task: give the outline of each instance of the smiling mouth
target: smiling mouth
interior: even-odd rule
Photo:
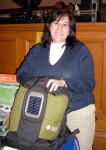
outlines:
[[[61,35],[62,37],[61,33],[58,33],[57,31],[56,35]]]

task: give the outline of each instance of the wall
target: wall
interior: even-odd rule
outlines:
[[[12,0],[0,0],[0,9],[4,9],[15,8],[19,8],[19,6],[15,4]],[[52,6],[59,0],[50,0],[52,1],[48,0],[42,0],[42,1],[39,6]],[[68,4],[70,2],[74,3],[76,1],[74,0],[61,0],[66,3],[64,4]],[[103,3],[106,3],[106,0],[103,0]]]

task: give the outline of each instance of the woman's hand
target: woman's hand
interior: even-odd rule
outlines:
[[[62,87],[67,87],[65,81],[62,79],[50,79],[47,84],[46,87],[49,88],[50,87],[49,91],[52,92],[52,91],[56,91],[59,86]]]

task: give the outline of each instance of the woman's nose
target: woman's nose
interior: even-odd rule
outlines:
[[[58,27],[59,30],[63,29],[62,28],[62,24],[59,24]]]

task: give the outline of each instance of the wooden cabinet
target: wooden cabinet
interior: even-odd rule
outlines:
[[[94,145],[94,149],[97,150],[105,150],[106,148],[106,23],[91,23],[87,24],[81,23],[83,24],[77,24],[77,35],[78,39],[79,39],[85,43],[89,48],[90,49],[94,59],[95,73],[96,83],[96,87],[94,91],[94,94],[96,102],[96,128]]]
[[[31,47],[35,44],[36,44],[36,32],[41,31],[43,31],[43,24],[14,24],[16,25],[10,24],[12,25],[6,24],[8,25],[0,25],[0,73],[8,73],[15,74],[16,69],[18,68],[24,58],[24,57],[28,52]]]
[[[89,48],[92,54],[94,59],[95,73],[96,83],[96,87],[94,91],[94,94],[96,102],[96,118],[97,116],[96,124],[96,128],[94,144],[94,149],[97,150],[105,150],[106,148],[106,23],[95,23],[91,22],[93,23],[77,23],[77,35],[76,33],[77,38],[86,44]],[[36,44],[36,34],[43,31],[44,24],[8,24],[6,25],[0,25],[0,73],[6,73],[15,74],[16,69],[18,68],[21,63],[31,47]]]

